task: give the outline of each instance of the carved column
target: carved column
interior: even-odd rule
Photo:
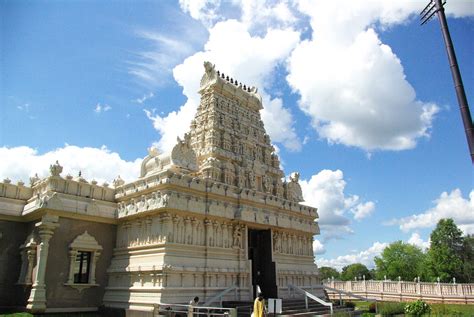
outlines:
[[[28,285],[32,283],[32,276],[33,266],[36,255],[36,249],[31,249],[26,252],[26,253],[28,264],[27,262],[27,267],[25,279],[25,284],[29,284]]]
[[[39,257],[38,261],[35,281],[31,290],[29,299],[28,300],[27,308],[33,312],[44,312],[46,308],[46,289],[45,278],[47,261],[49,249],[49,242],[53,235],[54,231],[59,225],[57,216],[44,215],[41,221],[35,225],[38,229],[41,240],[39,247]]]
[[[95,275],[97,262],[101,253],[100,251],[97,251],[93,252],[90,270],[90,284],[96,284],[96,277]]]
[[[69,272],[68,281],[67,283],[69,284],[73,284],[74,282],[74,271],[72,268],[74,267],[74,263],[77,255],[77,250],[71,250],[69,251],[70,263],[69,268],[70,268]]]

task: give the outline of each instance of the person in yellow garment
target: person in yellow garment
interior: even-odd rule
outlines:
[[[199,301],[199,297],[195,296],[193,300],[190,301],[188,308],[188,317],[193,317],[195,315],[194,312],[195,307],[198,305]],[[197,313],[196,316],[198,315]]]
[[[265,315],[265,301],[262,293],[259,293],[257,298],[255,299],[254,304],[253,312],[252,316],[255,317],[264,317]]]

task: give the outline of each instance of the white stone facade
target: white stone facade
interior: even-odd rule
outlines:
[[[268,290],[284,298],[287,285],[314,285],[320,283],[312,249],[313,235],[319,233],[317,209],[299,204],[303,199],[297,173],[292,173],[289,182],[284,181],[279,159],[264,128],[259,112],[262,108],[261,98],[254,87],[250,88],[216,71],[213,65],[206,62],[200,89],[201,102],[190,129],[183,140],[179,139],[170,153],[161,153],[151,148],[148,155],[143,161],[139,179],[128,184],[119,178],[114,181],[113,187],[78,177],[61,177],[62,167],[57,163],[51,166],[51,176],[44,179],[31,178],[31,188],[20,184],[0,183],[0,219],[7,221],[37,222],[36,240],[25,240],[17,252],[27,259],[34,253],[38,256],[34,269],[32,260],[25,262],[21,271],[21,279],[33,284],[28,307],[42,311],[49,306],[43,292],[47,286],[40,280],[48,255],[47,243],[59,225],[58,221],[43,221],[61,217],[115,225],[115,247],[107,269],[108,284],[104,286],[103,304],[108,307],[146,309],[156,302],[173,303],[185,303],[195,296],[199,296],[203,301],[232,286],[237,286],[237,291],[226,295],[229,300],[252,300],[256,281],[260,280]],[[70,243],[70,270],[64,285],[72,285],[72,265],[79,246]],[[89,283],[95,285],[95,260],[104,255],[98,243],[93,251],[94,263],[94,280]],[[96,238],[84,232],[81,239],[97,243]],[[266,259],[257,259],[260,251],[266,254]],[[29,278],[33,271],[37,277]]]

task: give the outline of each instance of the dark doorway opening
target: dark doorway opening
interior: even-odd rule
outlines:
[[[272,260],[272,245],[271,230],[262,230],[248,229],[248,255],[250,260],[252,260],[252,275],[253,297],[254,299],[257,295],[257,285],[260,286],[265,298],[277,298],[278,292],[276,281],[276,273],[275,264]]]

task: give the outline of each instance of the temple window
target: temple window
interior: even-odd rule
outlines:
[[[96,239],[86,231],[81,235],[80,235],[70,244],[69,249],[70,263],[68,279],[65,285],[73,287],[80,291],[85,288],[89,287],[98,286],[96,282],[96,265],[102,251],[102,247],[97,243]]]
[[[77,251],[76,258],[74,265],[74,283],[88,283],[89,281],[91,256],[92,252],[86,251]]]

